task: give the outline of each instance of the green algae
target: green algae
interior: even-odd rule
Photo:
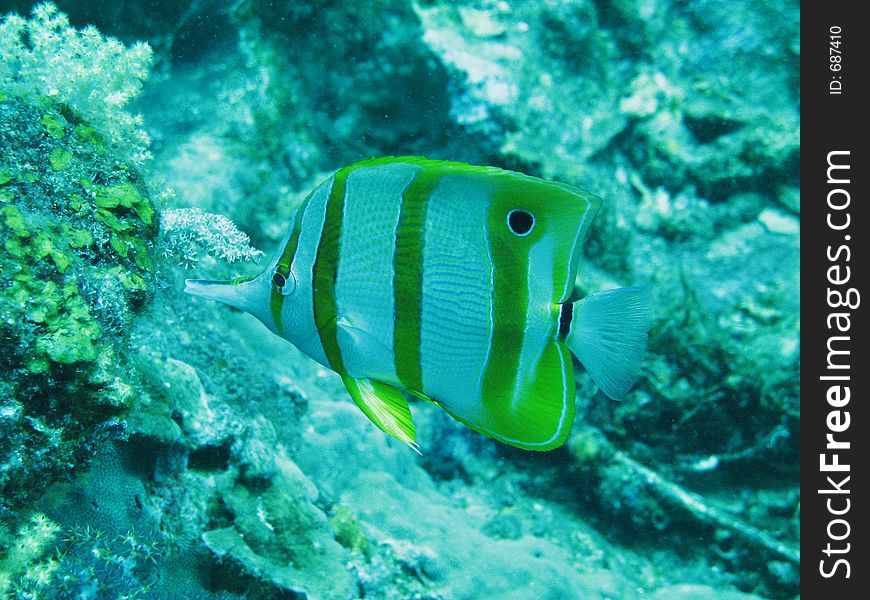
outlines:
[[[4,225],[10,229],[13,236],[18,237],[29,237],[30,231],[25,227],[24,218],[19,209],[14,206],[7,206],[0,209],[0,217],[2,217]]]
[[[155,212],[151,202],[140,193],[132,183],[128,182],[96,189],[94,204],[99,208],[116,208],[120,207],[132,209],[145,225],[151,225]]]
[[[63,117],[58,114],[48,113],[42,116],[40,120],[46,131],[49,135],[56,138],[60,138],[64,137],[67,123]]]
[[[95,219],[103,223],[115,232],[125,232],[133,229],[133,225],[123,220],[111,212],[105,209],[98,209],[94,215]]]
[[[68,168],[72,163],[73,157],[71,152],[65,148],[54,148],[49,155],[49,163],[53,169],[59,171]]]
[[[330,521],[336,540],[343,546],[352,552],[360,554],[367,558],[371,556],[373,550],[370,542],[357,515],[349,508],[340,504],[333,505]]]
[[[8,283],[0,288],[0,326],[4,339],[18,341],[4,346],[4,372],[8,372],[9,400],[23,407],[11,436],[35,451],[9,470],[9,477],[0,477],[4,506],[15,506],[40,490],[73,463],[78,470],[86,465],[101,426],[130,410],[136,397],[124,382],[129,376],[129,367],[117,357],[127,343],[124,332],[135,311],[144,304],[152,288],[154,263],[151,243],[157,232],[156,212],[135,172],[92,144],[96,134],[90,128],[74,121],[75,116],[48,100],[34,104],[12,96],[0,105],[0,144],[4,158],[0,188],[0,270]],[[49,422],[65,433],[52,443],[27,423]],[[61,447],[48,454],[38,450],[47,443]],[[101,183],[92,183],[96,172]]]

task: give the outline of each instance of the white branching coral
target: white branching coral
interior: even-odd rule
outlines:
[[[232,221],[226,217],[218,214],[207,213],[196,207],[186,209],[166,209],[161,214],[161,251],[165,257],[178,259],[179,263],[188,268],[197,263],[199,250],[204,249],[207,254],[228,262],[254,259],[263,253],[251,247],[249,237],[238,229]]]
[[[112,38],[104,38],[96,28],[89,26],[80,31],[70,27],[68,18],[53,3],[47,2],[34,7],[30,21],[12,13],[0,18],[0,92],[33,99],[48,97],[64,104],[106,137],[106,141],[123,156],[137,164],[149,158],[149,137],[142,127],[141,117],[129,114],[124,107],[139,93],[143,81],[147,78],[153,53],[147,43],[136,43],[129,47]]]

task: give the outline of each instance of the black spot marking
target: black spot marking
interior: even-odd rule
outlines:
[[[564,340],[569,333],[573,315],[573,303],[567,302],[562,305],[561,303],[559,321],[559,338]]]
[[[508,225],[511,231],[515,234],[522,237],[528,235],[531,231],[535,223],[535,219],[533,215],[527,211],[520,209],[514,209],[509,212],[507,218]]]

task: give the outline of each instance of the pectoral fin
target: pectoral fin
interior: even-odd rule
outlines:
[[[358,379],[345,375],[342,379],[353,400],[367,417],[379,428],[386,433],[409,445],[415,452],[420,453],[416,441],[415,429],[407,400],[399,389],[391,385],[369,379]]]

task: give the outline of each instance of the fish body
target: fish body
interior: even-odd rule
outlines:
[[[531,450],[548,450],[564,444],[574,417],[575,386],[571,353],[581,360],[604,392],[616,398],[624,394],[636,378],[645,349],[650,316],[647,288],[628,288],[601,293],[576,302],[573,291],[582,240],[600,204],[600,198],[570,186],[500,169],[413,157],[389,157],[363,161],[343,168],[318,186],[300,206],[280,246],[260,276],[234,283],[188,280],[186,292],[223,301],[249,312],[316,361],[339,374],[355,402],[379,428],[416,448],[415,431],[407,401],[408,394],[431,401],[474,430],[513,446]]]

